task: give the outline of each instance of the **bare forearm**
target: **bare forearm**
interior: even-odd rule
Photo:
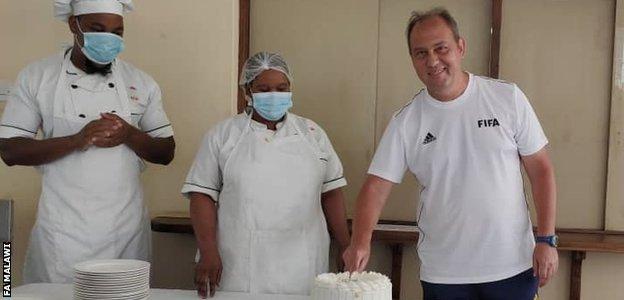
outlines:
[[[556,206],[556,194],[555,181],[553,172],[544,172],[539,177],[531,181],[532,189],[532,193],[536,209],[537,217],[537,234],[542,236],[555,234]]]
[[[556,187],[554,169],[550,161],[547,149],[545,148],[532,155],[522,157],[523,165],[531,183],[533,197],[536,209],[537,217],[537,234],[541,236],[547,235],[551,235],[555,233],[556,203]]]
[[[356,214],[353,222],[352,243],[360,245],[369,244],[371,239],[373,230],[378,221],[382,209],[389,195],[392,185],[389,181],[386,181],[375,176],[369,175],[359,194],[356,205]]]
[[[18,137],[6,139],[0,139],[0,154],[4,162],[9,166],[16,165],[36,166],[48,163],[54,161],[80,149],[81,145],[75,135],[69,136],[39,140],[22,137]]]
[[[217,243],[217,211],[216,206],[211,197],[200,193],[190,193],[190,215],[192,224],[200,253],[204,257],[208,257],[210,253],[214,253],[218,252]]]
[[[322,206],[326,220],[333,235],[342,250],[348,246],[350,238],[346,218],[346,211],[343,193],[341,189],[339,188],[323,193],[322,196]]]
[[[138,156],[150,162],[160,164],[167,165],[173,160],[175,147],[174,137],[160,138],[154,138],[134,127],[131,134],[125,144],[132,149]]]

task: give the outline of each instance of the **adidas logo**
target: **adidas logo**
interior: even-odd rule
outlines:
[[[436,140],[436,137],[430,133],[428,131],[428,133],[425,138],[423,144],[427,144],[432,142]]]

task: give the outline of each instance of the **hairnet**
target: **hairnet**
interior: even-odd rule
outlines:
[[[239,84],[243,88],[254,80],[261,73],[266,70],[272,69],[283,73],[292,85],[292,80],[289,67],[283,57],[279,53],[259,52],[247,59],[242,69]]]

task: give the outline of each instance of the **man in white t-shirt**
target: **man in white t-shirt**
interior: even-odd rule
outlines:
[[[351,245],[343,255],[349,271],[362,271],[368,262],[372,231],[393,185],[399,183],[408,168],[422,185],[418,218],[420,233],[418,251],[421,262],[421,280],[425,299],[534,299],[538,287],[546,284],[557,270],[558,258],[556,248],[555,221],[556,190],[553,169],[545,146],[548,142],[538,120],[525,95],[515,84],[473,75],[463,70],[461,64],[466,48],[465,42],[459,35],[456,22],[446,9],[438,8],[422,13],[413,13],[406,31],[410,56],[419,78],[426,86],[406,105],[395,113],[382,138],[369,169],[367,178],[358,198]],[[531,183],[537,214],[537,237],[533,236],[531,222],[524,193],[520,163],[524,166]]]

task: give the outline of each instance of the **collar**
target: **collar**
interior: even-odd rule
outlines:
[[[252,130],[257,131],[264,131],[269,130],[267,126],[264,124],[254,120],[251,117],[250,122],[250,126]],[[289,113],[287,112],[283,120],[283,121],[277,123],[276,126],[276,132],[283,128],[285,124],[289,121],[290,118],[288,118]],[[249,116],[249,114],[246,115]]]
[[[466,87],[462,93],[456,98],[452,100],[448,101],[441,101],[434,98],[430,95],[427,89],[425,89],[425,98],[426,102],[434,106],[439,108],[448,109],[456,107],[464,103],[468,99],[469,99],[471,94],[474,89],[474,79],[472,73],[466,72],[468,75],[468,83]]]
[[[75,66],[71,60],[70,58],[68,67],[66,71],[67,75],[81,77],[87,75],[84,71]]]

